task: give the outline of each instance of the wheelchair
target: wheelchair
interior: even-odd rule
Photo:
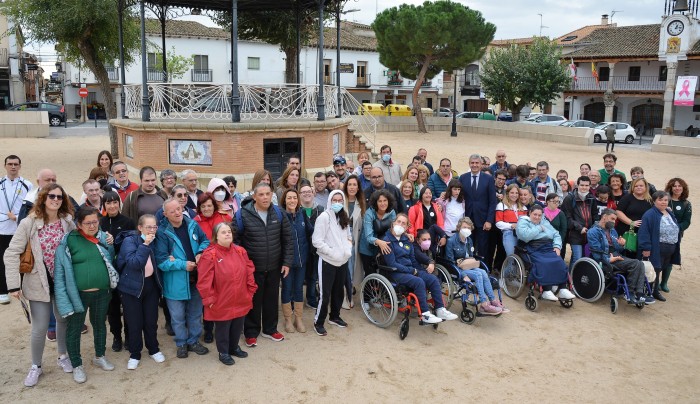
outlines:
[[[583,257],[575,262],[570,273],[573,285],[573,292],[584,301],[591,303],[598,301],[602,296],[605,291],[611,295],[609,306],[612,314],[616,314],[619,306],[618,295],[630,302],[632,296],[625,275],[620,271],[616,271],[613,266],[605,266],[589,257]],[[650,295],[652,291],[648,281],[645,280],[647,291]],[[640,310],[644,308],[645,303],[638,303],[634,305]]]
[[[494,316],[481,314],[477,309],[478,303],[478,298],[477,289],[473,282],[462,279],[459,275],[459,269],[456,264],[442,257],[436,257],[436,272],[445,273],[449,274],[449,281],[452,285],[450,295],[444,299],[445,306],[448,310],[455,299],[461,300],[462,305],[462,309],[460,313],[460,320],[465,323],[470,325],[474,323],[477,317],[498,317],[502,314],[498,314]],[[488,275],[494,292],[498,294],[498,299],[502,302],[499,282],[494,276]],[[489,274],[489,269],[483,262],[480,257],[474,257],[480,261],[480,268],[485,270]]]
[[[400,312],[403,316],[399,328],[399,337],[402,341],[409,334],[409,317],[414,316],[420,316],[421,311],[419,305],[418,299],[414,293],[404,286],[391,281],[390,274],[397,269],[386,265],[378,255],[376,266],[377,272],[365,276],[359,288],[362,294],[362,310],[371,323],[381,328],[387,328],[393,323]],[[449,273],[442,267],[435,265],[435,272],[441,283],[445,305],[447,307],[447,297],[453,295],[453,285]],[[431,307],[431,311],[435,311],[434,297],[428,294],[428,303]],[[418,325],[428,325],[420,319]],[[433,325],[434,330],[438,328],[439,323]]]
[[[538,302],[541,298],[542,291],[542,287],[535,282],[530,282],[529,277],[532,264],[527,251],[527,247],[525,243],[519,242],[515,247],[515,253],[507,256],[502,266],[499,282],[501,288],[507,296],[513,299],[519,298],[527,285],[528,291],[527,296],[524,302],[526,309],[530,311],[535,311],[538,306]],[[569,309],[573,306],[573,299],[559,299],[560,306]],[[571,274],[569,274],[567,282],[570,289],[572,285]],[[535,290],[540,294],[535,299]]]

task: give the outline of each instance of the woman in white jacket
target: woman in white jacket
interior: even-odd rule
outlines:
[[[319,257],[318,268],[318,275],[321,295],[315,316],[314,327],[317,334],[321,336],[327,335],[324,323],[327,313],[329,318],[329,322],[341,328],[347,327],[347,323],[340,318],[340,311],[344,295],[344,287],[348,269],[347,265],[352,252],[352,236],[350,232],[349,219],[347,211],[347,204],[342,190],[334,190],[329,195],[327,204],[328,208],[317,217],[311,244],[316,248]],[[330,313],[328,313],[328,305],[330,301]]]

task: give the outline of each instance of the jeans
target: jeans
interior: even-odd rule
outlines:
[[[9,247],[10,242],[13,236],[12,234],[8,235],[0,235],[0,295],[4,295],[8,294],[8,289],[7,289],[5,269],[4,258],[4,254],[5,250]]]
[[[307,303],[311,306],[316,307],[318,303],[319,296],[317,295],[316,286],[318,280],[318,276],[317,267],[319,258],[315,253],[313,254],[310,253],[306,268],[306,275],[305,279],[306,287],[306,297]]]
[[[355,243],[353,240],[353,247],[351,255],[347,263],[347,275],[345,281],[345,295],[348,301],[348,302],[352,302],[353,298],[353,281],[356,257],[355,256]]]
[[[282,279],[281,301],[284,304],[292,302],[303,302],[303,285],[305,277],[306,268],[300,267],[292,266],[289,271],[288,275]]]
[[[188,300],[178,300],[166,299],[167,304],[171,315],[171,325],[175,334],[174,341],[178,347],[188,344],[196,344],[202,333],[202,311],[203,309],[202,300],[196,285],[190,285],[191,298]]]
[[[486,271],[480,268],[474,268],[476,269],[464,270],[460,269],[459,272],[460,278],[468,277],[476,287],[479,297],[479,303],[486,302],[488,296],[488,301],[496,300],[489,276]]]
[[[47,331],[56,331],[56,319],[55,315],[53,311],[51,311],[50,314],[49,318],[48,327]]]
[[[570,272],[575,262],[580,259],[583,255],[583,245],[581,245],[571,244],[571,255],[569,265],[569,270]]]
[[[401,285],[408,287],[415,295],[418,300],[420,308],[420,314],[431,311],[427,301],[427,296],[426,289],[429,288],[433,296],[442,296],[441,294],[440,285],[437,277],[424,271],[418,271],[417,275],[405,273],[393,273],[390,275],[393,281]],[[435,307],[437,308],[444,307],[440,298],[440,302],[435,302]]]
[[[508,255],[514,254],[514,250],[517,243],[517,237],[512,229],[502,230],[503,234],[502,239],[504,248],[507,256]]]

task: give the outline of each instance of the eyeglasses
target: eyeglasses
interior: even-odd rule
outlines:
[[[99,225],[99,222],[97,221],[93,221],[95,222],[82,222],[82,226],[83,225],[90,227]]]
[[[370,178],[373,180],[380,179],[384,177],[382,176],[371,176]]]
[[[146,226],[144,227],[146,230],[153,231],[154,231],[158,229],[158,226]]]
[[[177,193],[174,195],[178,198],[181,198],[186,196],[186,194],[182,193]]]
[[[47,198],[51,200],[56,200],[61,201],[63,200],[63,196],[62,195],[52,194],[47,194]]]
[[[498,155],[495,157],[500,158],[504,158],[507,156],[505,155]]]
[[[311,191],[303,191],[299,193],[302,195],[310,195],[314,193]]]
[[[127,170],[125,169],[121,170],[119,170],[114,172],[114,174],[120,174],[127,173]]]

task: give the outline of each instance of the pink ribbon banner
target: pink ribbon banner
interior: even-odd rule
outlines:
[[[697,84],[698,76],[679,76],[677,80],[674,96],[674,105],[679,106],[693,106],[694,104],[695,92]]]

